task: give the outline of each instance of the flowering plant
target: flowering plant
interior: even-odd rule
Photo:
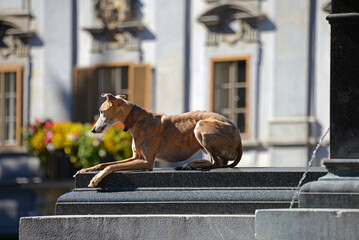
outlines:
[[[111,160],[122,160],[131,156],[131,135],[122,131],[123,127],[122,123],[110,128],[102,134],[95,134],[91,132],[92,125],[70,122],[60,122],[54,123],[50,120],[42,121],[35,120],[35,124],[29,124],[24,131],[24,141],[29,153],[39,158],[42,164],[46,163],[48,154],[57,151],[63,151],[77,169],[86,168],[97,164],[101,162],[105,162]]]

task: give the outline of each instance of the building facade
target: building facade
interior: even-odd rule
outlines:
[[[99,93],[108,92],[127,95],[128,99],[153,112],[175,114],[198,109],[215,111],[228,117],[241,128],[244,150],[244,156],[238,167],[305,166],[318,139],[329,126],[329,49],[330,29],[325,17],[329,14],[330,6],[328,0],[100,0],[54,0],[1,0],[0,8],[0,152],[3,157],[16,157],[16,153],[25,153],[21,143],[21,134],[16,130],[37,118],[58,121],[68,120],[86,122],[92,122],[102,101]],[[319,159],[328,156],[327,139],[318,154]]]

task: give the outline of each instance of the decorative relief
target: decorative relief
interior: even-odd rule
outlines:
[[[98,1],[95,7],[96,15],[98,18],[102,20],[105,26],[109,29],[114,29],[116,28],[118,23],[126,21],[129,17],[131,13],[131,1],[127,0],[102,0]]]
[[[101,25],[84,28],[87,31],[93,35],[93,43],[92,52],[101,52],[108,49],[112,49],[125,48],[129,50],[139,50],[139,39],[138,34],[144,28],[138,16],[140,12],[138,8],[139,4],[138,0],[97,0],[95,7],[95,14],[97,18],[101,23]]]
[[[198,18],[198,21],[204,24],[207,29],[206,45],[216,45],[221,42],[233,44],[239,41],[254,42],[258,42],[258,32],[257,25],[264,19],[264,15],[252,8],[241,1],[229,1],[207,0],[205,1],[210,5],[209,9]]]
[[[330,13],[331,13],[331,7],[332,9],[331,4],[332,6],[331,2],[327,2],[329,3],[324,4],[322,8],[323,10],[324,11]]]
[[[0,57],[7,58],[11,56],[24,57],[28,56],[29,46],[29,42],[33,34],[34,30],[33,25],[31,21],[31,17],[30,13],[22,10],[10,12],[5,12],[0,14]]]

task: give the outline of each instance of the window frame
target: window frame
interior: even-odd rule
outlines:
[[[102,68],[111,68],[124,67],[128,67],[128,98],[129,100],[132,96],[134,92],[133,87],[134,83],[133,82],[133,65],[135,65],[131,62],[116,62],[114,63],[104,63],[93,65],[93,68],[97,71]],[[98,74],[97,72],[96,74]]]
[[[90,108],[95,105],[95,109],[87,109],[86,111],[90,113],[88,114],[95,117],[98,112],[98,97],[99,69],[112,68],[128,67],[128,90],[127,99],[132,102],[136,102],[138,100],[135,95],[136,88],[138,85],[138,80],[137,76],[139,69],[144,69],[144,92],[142,96],[144,96],[144,103],[140,106],[147,110],[151,110],[152,101],[151,97],[152,91],[151,87],[152,69],[150,64],[145,63],[123,62],[110,62],[108,63],[100,63],[92,65],[88,67],[76,66],[74,67],[73,76],[73,90],[74,104],[73,115],[75,121],[86,122],[91,120],[84,120],[86,117],[84,119],[80,119],[78,113],[76,113],[76,109],[82,108],[77,105],[79,102],[77,96],[83,96],[79,87],[77,87],[81,85],[81,74],[83,74],[87,71],[92,71],[92,75],[95,76],[88,79],[90,83],[96,82],[91,92],[86,96],[87,98],[91,95],[90,99],[89,99],[92,103]],[[111,92],[115,94],[120,94],[115,92]],[[96,90],[96,93],[92,92]],[[97,101],[93,101],[94,98]],[[87,112],[85,115],[88,116]],[[80,72],[85,71],[84,73]],[[83,116],[84,114],[80,115]]]
[[[250,56],[248,55],[244,55],[240,56],[234,56],[216,57],[212,57],[210,60],[210,110],[214,112],[215,100],[215,64],[217,63],[232,62],[245,61],[246,66],[245,67],[246,74],[245,79],[246,85],[245,83],[246,92],[245,90],[246,98],[246,103],[245,110],[246,108],[245,121],[245,128],[246,130],[243,134],[241,131],[241,135],[243,139],[249,139],[250,137],[250,126],[249,122],[250,116]]]
[[[127,97],[129,101],[133,101],[135,92],[135,78],[134,80],[135,72],[135,68],[137,67],[150,66],[148,64],[141,64],[143,63],[136,64],[132,62],[114,62],[112,63],[105,63],[97,64],[93,65],[93,70],[94,68],[97,72],[100,68],[109,68],[124,67],[128,67],[128,93]],[[150,90],[151,80],[147,81],[146,84],[146,88],[147,90],[145,94],[148,99],[148,101],[144,107],[147,109],[151,108],[150,107],[150,98],[149,100],[151,89]],[[151,76],[150,67],[149,67],[147,72],[146,70],[146,77],[147,79],[151,79]]]
[[[0,65],[0,75],[9,72],[15,72],[16,74],[16,129],[15,127],[16,132],[15,135],[16,139],[16,143],[13,145],[8,145],[4,144],[3,139],[4,141],[4,134],[2,130],[0,133],[0,149],[9,149],[20,148],[22,144],[21,134],[22,122],[22,118],[23,114],[22,110],[23,100],[23,66],[21,65]],[[4,114],[5,114],[4,104],[3,106],[0,106],[0,111],[2,111],[0,115],[3,118],[5,118]],[[4,122],[2,119],[0,122],[0,128],[4,130]],[[2,80],[0,83],[1,84],[5,85]],[[5,99],[5,96],[0,96],[4,99]]]

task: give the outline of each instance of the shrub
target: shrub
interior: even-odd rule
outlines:
[[[102,162],[125,159],[131,157],[131,135],[122,131],[123,127],[122,124],[118,124],[110,128],[101,134],[95,134],[91,132],[92,125],[70,122],[59,122],[53,123],[51,120],[41,121],[36,120],[34,124],[29,124],[24,130],[24,141],[29,153],[39,158],[42,164],[46,163],[48,154],[57,151],[62,151],[66,154],[77,169],[90,167],[99,163]]]

